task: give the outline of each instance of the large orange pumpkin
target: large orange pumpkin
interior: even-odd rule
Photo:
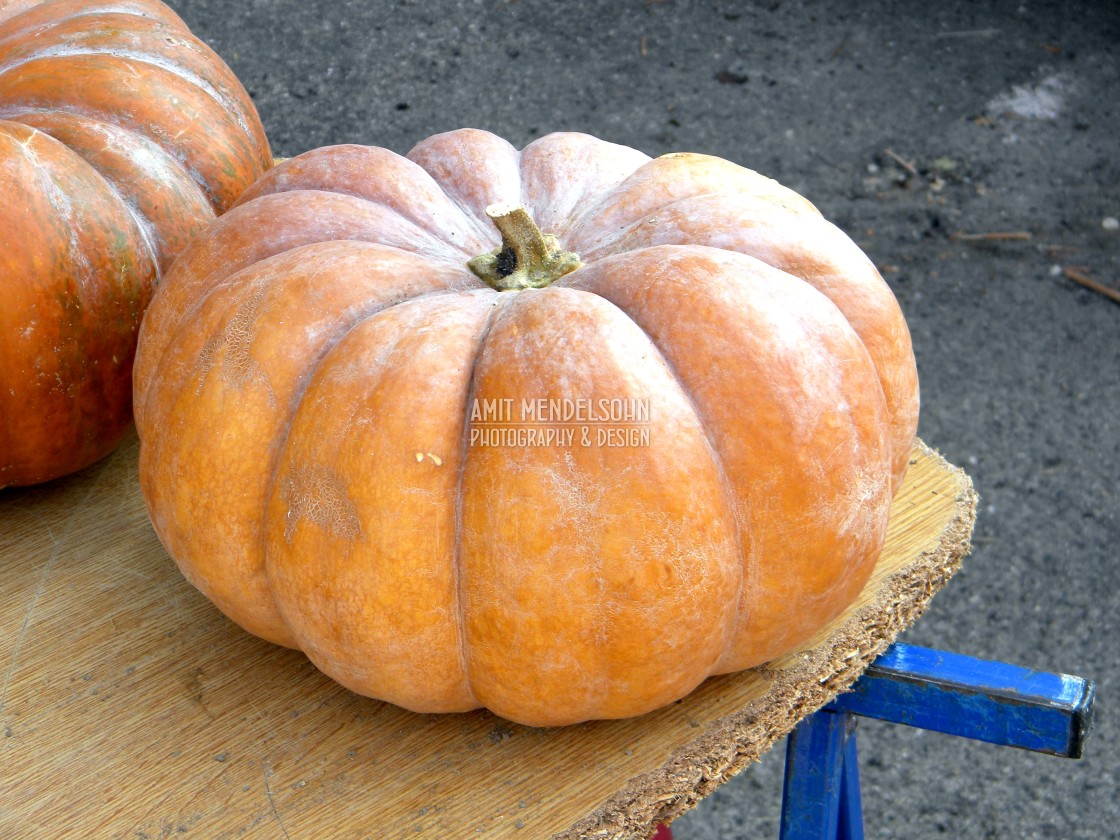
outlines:
[[[138,327],[154,283],[186,243],[232,203],[271,163],[268,143],[249,96],[218,56],[190,33],[184,23],[158,0],[0,0],[0,371],[0,486],[35,484],[78,469],[107,454],[119,441],[131,423],[131,369]]]
[[[855,599],[882,546],[890,500],[906,468],[917,420],[917,381],[908,330],[892,293],[863,253],[805,199],[752,171],[708,155],[678,154],[655,158],[581,134],[551,134],[518,151],[491,133],[464,129],[428,138],[403,158],[383,149],[346,145],[308,152],[273,169],[179,259],[144,318],[135,375],[141,482],[155,529],[187,578],[238,624],[268,640],[302,649],[319,668],[353,690],[423,712],[488,708],[512,720],[543,726],[638,714],[680,698],[709,675],[759,665],[804,641]]]

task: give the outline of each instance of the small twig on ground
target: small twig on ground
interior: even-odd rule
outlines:
[[[987,29],[947,31],[937,33],[935,37],[940,38],[959,38],[982,37],[993,37],[1000,34],[1001,30],[993,28]]]
[[[1100,283],[1087,276],[1080,268],[1067,266],[1062,269],[1063,275],[1069,279],[1083,286],[1101,294],[1115,302],[1120,303],[1120,290],[1115,289]]]
[[[1057,257],[1064,253],[1075,253],[1080,249],[1076,246],[1062,245],[1051,244],[1049,245],[1041,245],[1039,246],[1044,254],[1049,257]]]
[[[901,166],[909,173],[914,176],[918,176],[918,171],[913,163],[904,159],[892,150],[889,148],[884,149],[884,153],[891,158]]]
[[[829,61],[836,59],[845,49],[849,38],[850,32],[845,32],[840,42],[832,51],[829,55],[826,60]]]
[[[1004,232],[994,231],[992,232],[972,233],[956,232],[950,235],[950,240],[971,241],[1024,241],[1029,240],[1033,237],[1030,232],[1022,231],[1014,231]]]

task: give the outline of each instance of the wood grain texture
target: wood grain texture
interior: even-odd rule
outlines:
[[[230,622],[181,576],[152,531],[137,484],[137,442],[133,435],[115,454],[73,477],[39,487],[0,493],[0,826],[2,837],[155,837],[166,836],[296,838],[534,837],[645,838],[655,822],[677,816],[763,752],[800,719],[852,683],[867,664],[918,614],[959,565],[968,548],[976,498],[967,476],[918,443],[904,485],[894,502],[886,550],[858,603],[807,648],[759,669],[710,679],[686,699],[640,718],[547,729],[516,726],[485,712],[435,716],[411,713],[349,692],[316,670],[303,655],[250,636]]]

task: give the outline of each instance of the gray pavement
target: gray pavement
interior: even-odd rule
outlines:
[[[754,168],[804,193],[866,249],[894,289],[911,325],[922,384],[921,437],[971,473],[981,497],[973,555],[905,641],[1097,679],[1099,712],[1085,760],[1076,763],[875,723],[863,724],[860,741],[867,837],[1100,838],[1120,836],[1120,734],[1113,709],[1120,673],[1120,477],[1120,304],[1072,282],[1065,269],[1120,289],[1120,3],[888,2],[846,4],[662,0],[313,2],[290,0],[171,0],[191,28],[224,55],[253,95],[278,156],[340,142],[374,143],[402,153],[431,133],[469,125],[494,131],[519,146],[550,130],[580,130],[657,155],[675,150],[712,153]],[[679,839],[776,837],[782,752],[779,748],[673,825]],[[1008,239],[960,236],[1011,232],[1027,236]]]

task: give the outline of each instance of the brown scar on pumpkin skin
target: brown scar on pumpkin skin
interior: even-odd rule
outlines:
[[[208,340],[199,354],[199,379],[195,396],[201,395],[207,376],[217,364],[216,357],[224,348],[225,356],[221,369],[221,377],[224,384],[234,390],[241,390],[250,382],[259,381],[267,392],[270,405],[275,406],[276,401],[273,389],[267,375],[250,352],[256,333],[256,323],[260,316],[267,290],[267,283],[258,281],[249,297],[238,305],[233,316],[219,333]]]
[[[283,483],[283,496],[288,508],[285,530],[285,541],[290,545],[293,540],[295,530],[300,521],[307,519],[332,534],[353,541],[361,536],[361,527],[356,507],[350,498],[342,481],[334,471],[322,465],[296,466]]]

